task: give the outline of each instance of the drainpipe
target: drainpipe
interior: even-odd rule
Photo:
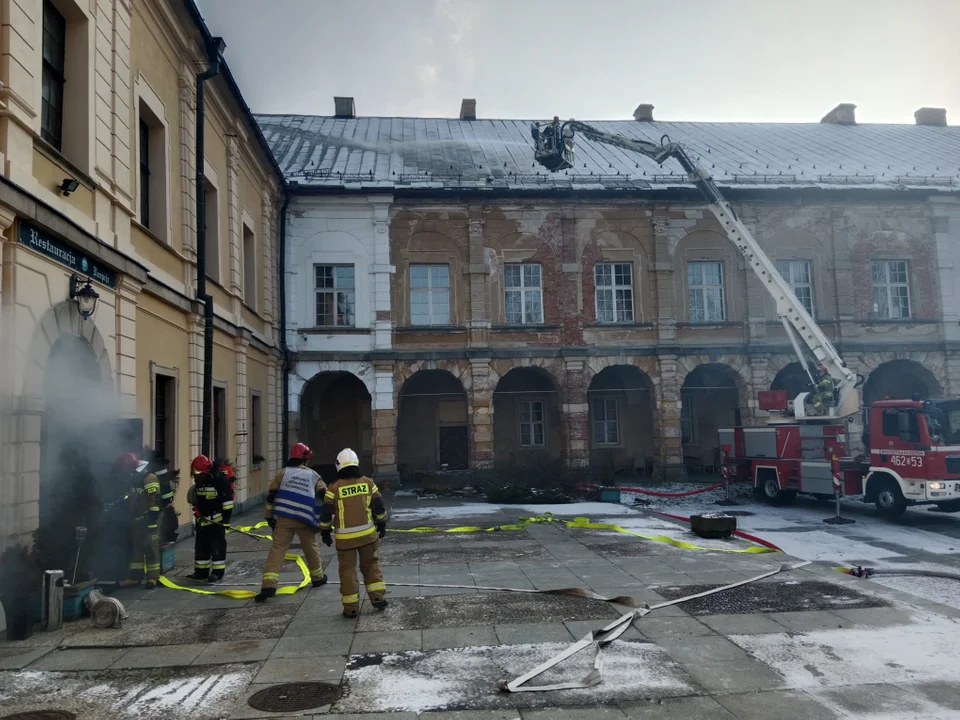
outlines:
[[[287,344],[286,305],[286,279],[285,275],[286,257],[286,244],[287,210],[290,198],[290,187],[288,186],[285,190],[280,216],[279,257],[279,279],[280,309],[279,313],[282,380],[282,413],[280,447],[282,453],[286,452],[289,435],[289,374],[290,370],[289,355]]]
[[[218,75],[220,71],[220,63],[225,44],[222,38],[213,38],[207,49],[210,64],[208,70],[196,76],[196,197],[197,249],[197,299],[204,304],[204,358],[202,400],[201,454],[211,457],[211,424],[214,315],[213,297],[206,292],[206,255],[205,188],[204,159],[204,82]]]

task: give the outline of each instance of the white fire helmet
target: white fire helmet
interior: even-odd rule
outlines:
[[[352,466],[359,466],[359,459],[356,453],[351,449],[345,448],[336,456],[336,469],[338,472],[345,467]]]

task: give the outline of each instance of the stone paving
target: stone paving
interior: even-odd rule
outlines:
[[[343,720],[551,720],[558,718],[806,719],[887,717],[960,718],[960,675],[949,659],[957,635],[959,611],[813,565],[695,603],[654,610],[604,651],[604,682],[590,689],[508,694],[497,691],[496,681],[516,677],[626,610],[605,602],[562,596],[478,591],[477,586],[541,589],[585,586],[607,596],[628,595],[650,604],[761,574],[793,560],[785,555],[692,551],[604,531],[571,530],[556,522],[509,532],[466,534],[389,534],[383,545],[383,567],[389,587],[390,608],[377,614],[364,602],[360,619],[343,619],[336,584],[278,597],[261,607],[253,602],[165,589],[119,591],[131,617],[120,630],[96,630],[83,620],[19,643],[0,642],[0,706],[6,712],[46,709],[69,710],[84,718],[220,718],[319,717]],[[267,713],[248,706],[248,697],[279,682],[319,681],[342,685],[343,697],[332,705],[297,713]],[[229,586],[256,589],[267,547],[233,533],[228,561]],[[592,651],[586,650],[532,683],[578,680],[592,668]],[[528,513],[503,511],[434,525],[505,525]],[[180,545],[173,581],[190,571],[192,544]],[[280,582],[298,581],[297,567],[287,564]],[[335,563],[327,571],[336,580]]]

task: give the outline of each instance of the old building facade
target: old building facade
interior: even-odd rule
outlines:
[[[211,37],[192,0],[98,0],[2,0],[2,61],[0,65],[0,215],[2,259],[2,318],[0,326],[3,371],[0,458],[0,544],[27,539],[42,521],[59,490],[74,479],[78,455],[150,446],[184,472],[176,503],[184,522],[189,516],[186,495],[190,460],[200,449],[203,331],[202,309],[196,298],[196,76],[209,66]],[[208,290],[215,299],[213,450],[236,462],[237,494],[240,502],[262,495],[270,472],[280,464],[278,312],[275,276],[282,178],[226,65],[206,85],[204,183],[208,245]],[[142,437],[104,437],[111,418],[141,418]],[[92,316],[82,318],[76,291],[88,289],[100,296]]]
[[[261,125],[292,187],[287,223],[288,344],[295,357],[289,392],[290,434],[313,443],[329,458],[344,444],[358,447],[367,470],[386,475],[526,463],[556,463],[669,475],[718,465],[717,427],[764,422],[756,394],[771,388],[803,389],[804,377],[768,295],[679,170],[578,139],[578,168],[552,177],[534,166],[527,124],[511,121],[355,118],[351,99],[338,99],[337,118],[260,116]],[[960,132],[920,112],[913,126],[858,126],[850,108],[809,126],[703,126],[693,123],[657,123],[648,118],[601,125],[608,131],[655,141],[667,132],[698,155],[852,369],[864,376],[862,399],[960,393],[957,279],[960,242]]]

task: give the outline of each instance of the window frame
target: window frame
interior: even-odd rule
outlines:
[[[504,263],[503,288],[504,316],[504,324],[513,326],[530,325],[535,326],[544,324],[544,317],[543,272],[541,263],[532,263],[523,262],[519,263]],[[510,321],[507,298],[509,293],[518,293],[520,297],[520,321]],[[526,321],[527,299],[528,295],[535,295],[538,299],[539,318],[535,321]],[[507,286],[507,268],[520,268],[520,286]],[[536,268],[538,281],[537,286],[527,286],[526,268]]]
[[[179,372],[177,368],[164,367],[152,362],[150,366],[151,394],[150,399],[151,406],[150,411],[151,425],[150,429],[154,452],[161,456],[157,441],[159,433],[157,401],[162,382],[166,390],[164,419],[166,423],[164,443],[166,452],[164,456],[174,465],[176,465],[178,449],[178,434],[179,412],[178,402],[179,384]]]
[[[241,236],[243,279],[243,289],[242,294],[244,304],[255,312],[258,312],[259,288],[257,266],[257,236],[254,227],[255,223],[247,212],[243,211],[241,217]]]
[[[686,261],[687,307],[687,315],[689,324],[700,324],[707,325],[726,322],[726,301],[724,263],[723,259],[698,259]],[[719,265],[719,275],[720,281],[718,285],[702,283],[698,285],[692,285],[690,273],[693,266],[705,266],[708,265]],[[708,318],[707,290],[715,288],[720,290],[720,299],[719,303],[720,313],[720,318]],[[691,297],[694,292],[699,292],[702,298],[704,315],[703,319],[693,319]],[[704,276],[701,270],[701,278]]]
[[[221,285],[220,219],[220,186],[215,171],[210,167],[209,163],[205,163],[204,181],[205,205],[205,216],[203,220],[205,224],[206,262],[206,277],[218,285]],[[211,194],[214,199],[213,203],[209,202]],[[210,222],[214,220],[212,227]]]
[[[59,152],[63,152],[63,131],[64,101],[66,80],[65,76],[67,23],[65,17],[50,0],[44,0],[42,7],[41,36],[41,116],[40,120],[41,138],[52,146]],[[53,108],[52,104],[43,99],[44,88],[49,82],[54,84],[59,105],[56,109],[57,129],[55,133],[48,128],[49,121],[45,122],[44,117],[49,117],[48,107]],[[54,35],[54,28],[60,32],[58,58],[61,67],[57,68],[46,58],[47,37],[49,33],[53,42],[58,40]],[[56,18],[60,27],[52,28],[48,25],[48,21]]]
[[[149,145],[150,147],[150,127],[141,114],[138,120],[139,144],[139,179],[140,185],[139,192],[140,200],[139,217],[140,225],[150,229],[150,208],[151,174]]]
[[[546,403],[542,398],[517,399],[517,422],[518,444],[520,449],[527,450],[547,448]],[[530,443],[524,445],[523,438],[523,431],[524,425],[530,425]],[[534,420],[532,410],[534,405],[538,405],[540,410],[540,421]],[[540,426],[542,442],[536,444],[535,427]],[[524,422],[524,406],[531,408],[530,420]]]
[[[224,458],[230,458],[227,447],[229,415],[227,403],[227,394],[228,386],[226,382],[214,380],[212,389],[211,406],[211,459]]]
[[[352,263],[313,263],[313,279],[314,315],[315,327],[332,328],[355,328],[357,320],[357,280],[356,265]],[[321,324],[317,306],[317,302],[321,293],[333,296],[331,308],[331,317],[334,324]],[[338,295],[342,292],[351,297],[351,305],[350,322],[337,322],[338,316]],[[353,272],[353,284],[351,288],[341,290],[337,285],[337,268],[351,268]],[[333,270],[332,275],[333,285],[328,288],[318,288],[317,273],[319,268],[329,268]]]
[[[905,259],[891,258],[884,259],[872,259],[870,268],[871,280],[871,302],[872,310],[871,314],[874,319],[896,321],[909,320],[912,316],[912,299],[910,291],[910,261]],[[894,297],[892,293],[894,288],[901,288],[905,289],[906,314],[894,317],[890,314]],[[904,282],[894,282],[890,280],[891,275],[890,270],[892,264],[903,264]],[[881,315],[875,299],[878,289],[884,291],[886,297],[887,315]],[[884,266],[884,280],[878,283],[874,278],[874,268],[880,265]]]
[[[636,322],[635,299],[633,281],[635,274],[632,262],[605,261],[594,264],[595,312],[596,322],[602,324],[630,324]],[[601,319],[600,306],[600,298],[601,292],[610,293],[610,305],[613,316],[612,320]],[[629,293],[629,300],[628,307],[629,317],[619,317],[624,311],[619,308],[619,300],[617,296],[619,292]],[[611,284],[601,286],[599,272],[602,267],[610,267]],[[617,282],[617,267],[626,267],[628,274],[629,284],[625,285]]]
[[[681,439],[681,445],[697,444],[697,439],[694,400],[692,394],[688,393],[681,393],[680,423]],[[685,424],[687,428],[685,433]]]
[[[775,261],[776,268],[787,285],[794,291],[794,295],[808,312],[812,318],[816,317],[816,310],[813,273],[813,262],[807,259],[797,258],[786,258]],[[799,282],[794,279],[794,269],[796,265],[802,263],[806,266],[807,282]],[[807,288],[809,292],[809,308],[804,302],[800,295],[797,291],[798,287],[803,288]],[[789,268],[789,277],[783,273],[782,263]]]
[[[614,395],[603,394],[593,397],[590,405],[592,438],[594,446],[606,448],[621,446],[620,409],[619,398]],[[598,403],[603,405],[604,411],[604,420],[598,420],[596,409]],[[597,432],[598,423],[603,423],[604,429],[604,440],[599,439]],[[610,440],[609,431],[612,422],[616,436],[614,440]],[[608,414],[610,403],[613,408],[613,420],[611,421]]]
[[[450,268],[449,264],[441,263],[410,263],[408,273],[409,281],[410,325],[418,327],[445,326],[451,325],[452,321],[451,303],[452,293]],[[428,323],[415,321],[414,304],[414,292],[427,293]],[[434,292],[446,290],[446,322],[434,322]],[[427,272],[427,286],[415,288],[413,284],[413,268],[425,268]],[[433,287],[433,270],[440,268],[446,269],[446,286]]]
[[[256,468],[263,464],[263,460],[257,461],[257,457],[263,458],[262,427],[262,393],[257,390],[251,390],[249,407],[250,447],[249,463],[252,468]]]

